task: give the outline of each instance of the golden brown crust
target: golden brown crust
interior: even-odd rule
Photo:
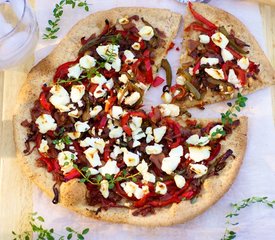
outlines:
[[[215,7],[206,4],[198,3],[194,3],[194,9],[203,16],[218,26],[224,26],[229,32],[232,28],[235,32],[236,36],[242,40],[250,45],[250,53],[248,54],[248,58],[256,63],[260,63],[260,72],[257,80],[249,79],[249,88],[242,89],[242,94],[245,95],[249,94],[258,90],[275,84],[275,72],[266,56],[253,35],[250,33],[246,27],[241,21],[231,14],[225,11]],[[209,90],[204,97],[202,101],[206,104],[209,104],[231,99],[236,97],[237,90],[234,95],[223,95],[216,93],[212,92]],[[193,31],[189,33],[184,31],[184,37],[182,54],[181,59],[181,64],[194,60],[191,57],[187,56],[186,47],[187,41],[185,40],[192,39],[197,40],[199,33]],[[194,21],[194,18],[188,9],[186,16],[185,14],[184,19],[184,29],[191,23]],[[189,108],[195,106],[202,102],[194,100],[192,101],[188,100],[183,102],[178,102],[178,104],[182,105]]]

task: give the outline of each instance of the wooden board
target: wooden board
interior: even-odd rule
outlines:
[[[33,58],[30,58],[26,63],[14,69],[0,72],[0,120],[1,118],[0,133],[1,140],[0,147],[0,224],[0,239],[11,239],[11,231],[14,230],[18,232],[26,230],[28,225],[27,218],[28,214],[33,211],[32,208],[32,185],[22,174],[16,163],[15,152],[12,131],[12,118],[15,101],[17,94],[33,62]],[[268,5],[260,4],[260,7],[263,19],[263,28],[266,41],[268,56],[275,67],[275,8]],[[273,109],[275,109],[275,88],[273,88]],[[275,122],[275,115],[273,112],[274,120]],[[30,1],[34,3],[35,0]]]

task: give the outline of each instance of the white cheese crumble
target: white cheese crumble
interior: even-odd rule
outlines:
[[[125,98],[125,104],[132,106],[133,105],[139,100],[141,96],[139,92],[133,92],[131,95]]]
[[[174,177],[174,181],[175,181],[177,187],[181,189],[182,188],[185,186],[186,182],[185,178],[183,176],[179,175],[175,175]]]
[[[109,133],[109,137],[112,138],[120,138],[123,134],[123,129],[120,127],[115,127],[117,128],[112,128],[110,132]]]
[[[118,106],[113,106],[111,112],[111,116],[114,118],[118,120],[118,118],[119,120],[122,114],[123,114],[123,110],[122,107]]]
[[[211,65],[209,66],[215,65],[219,63],[219,59],[217,58],[210,58],[202,57],[200,61],[201,65],[207,64]]]
[[[100,158],[98,154],[98,150],[96,148],[90,147],[84,151],[84,153],[87,159],[92,166],[93,167],[101,166],[102,164],[100,160]]]
[[[88,126],[88,121],[83,122],[77,121],[74,125],[74,126],[76,130],[76,132],[80,132],[80,133],[88,131],[90,128],[89,124]]]
[[[135,50],[137,51],[140,50],[140,46],[141,48],[140,43],[136,42],[134,43],[133,43],[131,47]]]
[[[98,85],[93,94],[95,98],[100,98],[104,96],[105,96],[106,92],[106,90],[102,88],[102,85]]]
[[[169,116],[174,117],[176,117],[180,114],[180,110],[179,106],[178,106],[174,104],[160,104],[159,107],[161,113],[163,117]]]
[[[171,156],[173,157],[168,156],[170,157],[165,157],[162,162],[162,166],[161,167],[162,171],[166,172],[169,175],[177,168],[179,163],[180,163],[181,158],[178,156]]]
[[[116,161],[108,160],[104,166],[100,168],[99,169],[100,174],[104,176],[107,174],[114,175],[112,174],[117,174],[120,170],[117,166],[117,165]]]
[[[122,74],[118,79],[119,81],[125,84],[128,82],[128,78],[126,74]]]
[[[90,112],[89,113],[91,117],[92,118],[96,117],[103,109],[102,106],[98,105],[93,108],[90,108]]]
[[[241,88],[242,86],[239,80],[236,75],[234,70],[232,69],[230,69],[228,75],[228,82],[233,84],[236,88]]]
[[[197,174],[193,177],[195,178],[198,178],[206,174],[208,170],[208,169],[205,165],[199,164],[191,164],[189,165],[191,170]]]
[[[137,199],[141,199],[144,195],[143,189],[138,186],[138,185],[131,181],[127,182],[125,182],[121,183],[121,186],[128,196],[131,197],[134,195]]]
[[[189,147],[188,150],[189,148],[189,152],[190,156],[189,154],[190,159],[191,159],[196,162],[199,162],[209,158],[210,157],[210,153],[211,147],[207,146],[202,146],[204,147]]]
[[[62,112],[66,112],[70,111],[70,108],[66,106],[66,105],[70,103],[70,99],[69,94],[66,90],[66,89],[59,85],[55,85],[51,88],[50,93],[54,94],[48,100],[54,105],[56,109],[58,109]]]
[[[152,27],[150,26],[144,26],[139,30],[139,34],[143,40],[148,41],[152,40],[151,39],[154,35],[154,31]]]
[[[234,58],[234,57],[231,53],[231,52],[224,48],[225,49],[221,49],[221,55],[223,59],[224,62],[233,60]]]
[[[47,152],[49,148],[47,140],[42,139],[40,145],[38,149],[40,151],[38,152],[45,153]]]
[[[229,42],[229,41],[225,35],[220,32],[218,32],[214,33],[211,37],[211,38],[214,44],[218,46],[222,49],[226,47]]]
[[[168,92],[164,92],[161,96],[162,101],[167,104],[171,103],[172,101],[172,95]]]
[[[219,79],[223,80],[224,78],[224,73],[222,69],[206,68],[204,69],[206,73],[215,79],[219,80]]]
[[[184,76],[180,75],[181,76],[177,76],[176,81],[177,84],[181,85],[185,85],[186,80]]]
[[[68,113],[68,116],[75,118],[79,118],[80,116],[80,111],[79,113],[78,109],[76,109]]]
[[[96,60],[95,58],[88,55],[84,55],[86,56],[81,57],[79,61],[80,66],[85,69],[89,69],[95,66],[96,64]]]
[[[104,198],[108,198],[109,194],[109,182],[106,180],[102,180],[100,183],[100,191]]]
[[[166,184],[158,181],[156,184],[155,191],[155,192],[159,194],[164,195],[167,193],[167,188]]]
[[[63,151],[59,153],[57,157],[59,164],[61,167],[61,169],[63,172],[65,174],[69,172],[73,169],[73,161],[77,159],[77,156],[73,153],[69,151]]]
[[[125,62],[126,64],[133,63],[135,61],[134,57],[135,59],[135,55],[129,50],[125,50],[124,53],[125,58],[126,56]]]
[[[223,131],[223,126],[221,125],[218,125],[214,126],[214,127],[210,129],[209,134],[211,138],[217,139],[223,136],[221,135],[223,134],[219,134],[221,133],[214,135],[216,136],[212,136],[212,134],[218,131],[218,130]]]
[[[146,146],[145,150],[148,155],[155,154],[160,154],[162,151],[162,147],[164,146],[156,143],[155,144],[150,146]]]
[[[202,34],[200,36],[199,34],[199,39],[201,43],[206,44],[208,44],[210,41],[210,37],[208,35]]]
[[[187,143],[191,145],[195,145],[196,147],[196,145],[203,146],[209,143],[209,138],[207,137],[199,137],[199,135],[195,134],[191,136],[186,140]]]
[[[172,157],[182,157],[184,152],[183,153],[183,148],[180,144],[178,147],[174,148],[171,149],[169,153],[169,156]]]
[[[95,76],[91,78],[91,81],[92,83],[102,85],[107,82],[107,79],[101,74],[99,75],[95,75]]]
[[[166,132],[167,128],[166,126],[164,126],[157,128],[153,129],[154,139],[156,143],[159,143],[162,139]]]
[[[128,167],[137,166],[139,164],[140,160],[138,155],[134,153],[129,151],[125,148],[123,148],[123,160],[127,166]]]
[[[68,132],[67,135],[73,140],[78,139],[80,137],[81,133],[79,132]]]
[[[43,134],[51,130],[53,131],[56,130],[57,126],[57,124],[55,122],[54,118],[52,118],[52,116],[48,114],[42,114],[37,118],[35,122],[38,126],[39,130],[39,132]]]
[[[249,59],[247,57],[243,57],[237,61],[238,66],[242,69],[244,70],[248,70],[246,69],[248,68],[250,63],[249,64]]]
[[[69,68],[68,67],[68,72],[67,76],[70,78],[73,78],[78,79],[81,74],[83,70],[81,68],[79,64],[77,64],[73,66]]]

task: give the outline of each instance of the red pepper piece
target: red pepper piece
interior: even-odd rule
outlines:
[[[100,129],[104,129],[105,125],[106,126],[108,119],[106,115],[102,117],[100,121],[99,126]]]
[[[197,124],[197,120],[195,120],[187,119],[186,122],[187,126],[191,127],[195,127]]]
[[[80,178],[81,176],[81,175],[78,170],[74,168],[75,169],[73,169],[69,172],[64,175],[64,179],[67,181],[68,181],[75,178]]]
[[[108,101],[107,99],[105,106],[105,109],[104,109],[106,113],[110,111],[110,110],[113,106],[117,98],[118,97],[114,96],[109,98],[108,97]]]
[[[211,150],[211,154],[210,157],[205,161],[208,163],[218,156],[219,153],[221,149],[221,147],[220,143],[219,143],[214,146],[216,147]]]
[[[205,34],[211,36],[213,34],[213,30],[212,30],[205,28],[200,24],[196,22],[191,23],[187,28],[186,26],[185,31],[187,31],[187,32],[191,30],[197,31]]]
[[[165,80],[159,76],[157,76],[154,80],[152,84],[153,87],[157,87],[162,84]]]
[[[175,148],[179,146],[181,141],[181,134],[180,125],[176,122],[173,120],[169,118],[167,118],[166,121],[168,125],[172,128],[174,132],[174,136],[178,136],[176,137],[176,141],[171,144],[170,145],[170,149]]]
[[[219,47],[212,42],[214,41],[210,41],[207,45],[208,48],[219,54],[220,54],[220,50],[221,51]]]
[[[42,107],[46,110],[50,112],[51,110],[51,105],[46,98],[46,95],[43,91],[40,95],[39,100]]]
[[[228,72],[230,68],[233,68],[234,64],[233,62],[229,61],[225,62],[222,66],[222,69],[224,74],[225,80],[228,80]]]
[[[121,187],[119,182],[116,182],[115,185],[115,189],[117,194],[124,198],[131,200],[135,200],[135,199],[134,197],[130,197],[123,191],[122,187]]]
[[[105,145],[103,156],[103,160],[106,162],[110,159],[110,155],[111,151],[110,148],[110,144],[106,144],[108,145]]]
[[[235,72],[237,73],[237,76],[242,86],[243,86],[245,85],[247,81],[246,72],[245,70],[239,68],[235,68]]]
[[[37,160],[40,161],[44,162],[47,166],[47,171],[49,172],[53,171],[54,167],[52,160],[53,160],[53,159],[45,157],[42,157]]]
[[[217,30],[218,28],[217,26],[208,20],[198,13],[193,9],[193,4],[190,2],[188,2],[188,6],[190,11],[194,17],[196,19],[201,22],[207,26],[212,30]]]
[[[174,48],[175,44],[174,42],[171,42],[168,48],[167,52]]]
[[[177,203],[181,202],[181,200],[178,196],[174,195],[169,199],[164,201],[158,200],[160,201],[155,200],[155,201],[148,202],[148,204],[154,207],[163,207],[169,205],[173,203]]]
[[[36,141],[35,139],[36,143],[36,148],[39,148],[42,140],[42,134],[40,133],[38,133],[36,137]]]
[[[124,132],[129,136],[132,136],[132,132],[131,128],[127,125],[123,125],[122,127]]]
[[[135,208],[136,207],[139,208],[144,206],[146,203],[149,197],[153,196],[156,194],[149,192],[151,193],[149,193],[145,195],[140,199],[133,204]]]
[[[200,62],[201,58],[199,58],[196,62],[194,67],[193,70],[193,71],[194,76],[199,69],[201,64],[201,60]]]
[[[144,119],[148,118],[147,117],[146,113],[145,113],[141,111],[136,111],[134,112],[129,112],[129,116],[133,116],[140,117]]]
[[[53,78],[53,81],[55,84],[58,79],[62,79],[67,78],[68,70],[72,65],[77,63],[79,59],[77,59],[77,60],[69,62],[67,62],[63,64],[58,67]]]
[[[146,71],[146,83],[151,84],[153,83],[153,75],[152,68],[150,60],[150,58],[145,58],[144,62]]]
[[[193,190],[189,190],[191,191],[186,192],[181,195],[181,198],[184,198],[188,200],[192,198],[194,198],[192,197],[196,194],[195,193]]]

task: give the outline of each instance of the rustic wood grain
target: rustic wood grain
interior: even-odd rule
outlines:
[[[272,6],[264,4],[260,4],[260,8],[262,16],[263,24],[263,33],[265,37],[266,43],[267,55],[270,60],[273,67],[275,67],[275,6]],[[273,114],[273,119],[275,125],[275,86],[271,87],[272,104]]]
[[[34,57],[32,56],[20,66],[6,71],[0,71],[0,117],[1,121],[0,130],[0,137],[1,141],[0,144],[0,239],[12,239],[12,231],[19,233],[30,229],[28,222],[29,213],[33,211],[32,204],[32,183],[25,177],[24,177],[22,172],[16,161],[15,148],[13,138],[13,129],[12,125],[13,111],[17,95],[22,84],[25,79],[27,74],[34,62]],[[30,0],[31,4],[34,4],[34,0]]]

